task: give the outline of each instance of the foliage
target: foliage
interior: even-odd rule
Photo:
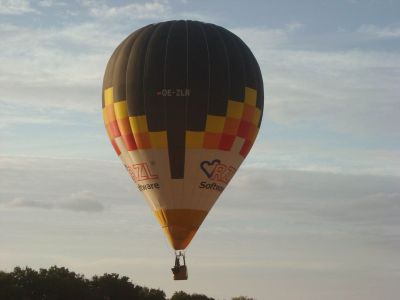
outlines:
[[[41,269],[38,271],[28,267],[22,268],[16,266],[12,272],[6,272],[0,271],[0,299],[3,300],[105,300],[167,300],[166,295],[161,289],[151,289],[133,284],[128,277],[113,273],[100,276],[94,276],[89,280],[82,275],[71,271],[64,267],[53,266],[48,269]],[[201,294],[188,294],[183,291],[179,291],[174,293],[170,300],[216,300]],[[240,297],[232,298],[232,300],[254,300],[254,298]]]
[[[198,294],[194,294],[190,295],[182,291],[178,291],[180,292],[175,292],[170,300],[215,300],[214,298],[210,298],[204,295]]]
[[[126,275],[121,277],[117,274],[105,274],[101,276],[95,276],[90,280],[84,278],[84,276],[70,271],[66,268],[62,267],[53,266],[48,269],[42,269],[36,271],[28,267],[22,268],[16,267],[13,272],[8,273],[4,272],[0,272],[0,299],[15,300],[120,300],[166,300],[166,296],[163,291],[156,289],[150,289],[133,284]]]

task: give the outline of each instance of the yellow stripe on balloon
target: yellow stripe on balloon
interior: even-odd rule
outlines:
[[[113,103],[113,88],[111,87],[105,90],[104,91],[104,98],[105,106],[109,105]]]
[[[245,87],[245,103],[249,104],[250,105],[255,106],[256,104],[257,94],[257,90],[247,87]]]
[[[255,110],[253,117],[251,122],[255,125],[258,125],[261,115],[261,111],[260,109],[256,107]]]
[[[238,119],[241,119],[243,111],[243,106],[244,106],[242,102],[232,101],[233,100],[228,100],[227,113],[227,117]]]
[[[167,148],[168,144],[167,137],[167,132],[165,131],[162,131],[158,132],[149,132],[150,140],[152,149],[153,148],[159,149],[163,149]]]
[[[133,134],[134,133],[139,133],[148,132],[147,119],[145,115],[141,115],[143,116],[130,116],[129,119]]]
[[[127,101],[120,101],[114,103],[114,109],[117,121],[118,120],[123,119],[128,117]]]
[[[186,131],[186,136],[185,141],[187,149],[188,148],[203,148],[204,132],[190,131]]]
[[[212,133],[219,133],[223,132],[225,121],[225,117],[221,116],[208,115],[207,117],[206,126],[206,131]]]

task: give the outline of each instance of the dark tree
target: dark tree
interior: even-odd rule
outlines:
[[[159,289],[151,289],[133,284],[128,277],[113,273],[100,276],[93,276],[91,280],[86,279],[83,275],[70,271],[64,267],[53,266],[48,269],[41,269],[37,271],[27,267],[23,268],[17,267],[10,273],[0,271],[0,300],[167,300],[165,293]],[[182,290],[174,293],[170,300],[216,300],[203,294],[188,294]],[[256,300],[253,298],[241,296],[232,298],[232,300]]]
[[[87,298],[88,292],[86,287],[87,283],[83,276],[70,271],[65,268],[59,268],[54,266],[46,270],[47,269],[42,269],[38,272],[28,267],[24,269],[17,267],[9,275],[9,287],[8,292],[6,286],[1,285],[0,293],[9,293],[9,296],[0,299],[47,300],[58,300],[81,299]]]
[[[110,274],[105,274],[102,276],[94,276],[90,284],[92,295],[91,300],[137,300],[165,300],[165,294],[162,290],[154,289],[150,289],[136,285],[136,286],[131,282],[128,277],[124,276],[121,277],[117,274],[114,273]]]
[[[130,282],[128,277],[125,276],[119,277],[119,275],[114,273],[110,274],[107,273],[101,276],[94,276],[90,284],[93,295],[95,296],[94,299],[114,300],[131,299],[139,299],[140,287],[135,287],[133,283]]]
[[[2,271],[0,271],[0,299],[22,299],[22,288],[20,287],[15,279],[11,273],[7,273]]]
[[[205,295],[199,294],[188,294],[182,291],[178,291],[180,292],[175,292],[170,300],[215,300],[214,298],[210,298]]]
[[[166,298],[165,292],[159,289],[149,289],[145,287],[144,286],[141,290],[139,299],[150,300],[165,300]]]
[[[41,300],[60,300],[81,299],[85,299],[89,297],[88,282],[84,277],[85,276],[70,271],[66,268],[62,267],[52,266],[48,270],[44,269],[40,269],[39,274],[39,279],[41,284],[39,284],[42,296]]]
[[[43,285],[39,277],[38,272],[26,266],[25,269],[19,267],[15,267],[13,272],[10,273],[14,281],[14,283],[17,289],[17,294],[13,295],[19,299],[24,299],[41,300],[43,292]]]

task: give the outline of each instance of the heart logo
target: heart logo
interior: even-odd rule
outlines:
[[[221,163],[220,160],[216,159],[212,161],[205,161],[201,162],[200,167],[205,174],[208,178],[211,178],[217,165],[218,165]]]

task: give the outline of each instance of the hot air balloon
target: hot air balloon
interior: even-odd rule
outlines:
[[[107,65],[104,77],[102,106],[104,122],[111,144],[138,188],[142,192],[175,252],[174,279],[187,279],[186,263],[180,264],[180,258],[185,259],[184,252],[210,210],[229,182],[252,147],[260,127],[263,109],[263,82],[259,66],[251,51],[241,39],[223,27],[203,22],[178,20],[151,24],[132,33],[116,48]]]

